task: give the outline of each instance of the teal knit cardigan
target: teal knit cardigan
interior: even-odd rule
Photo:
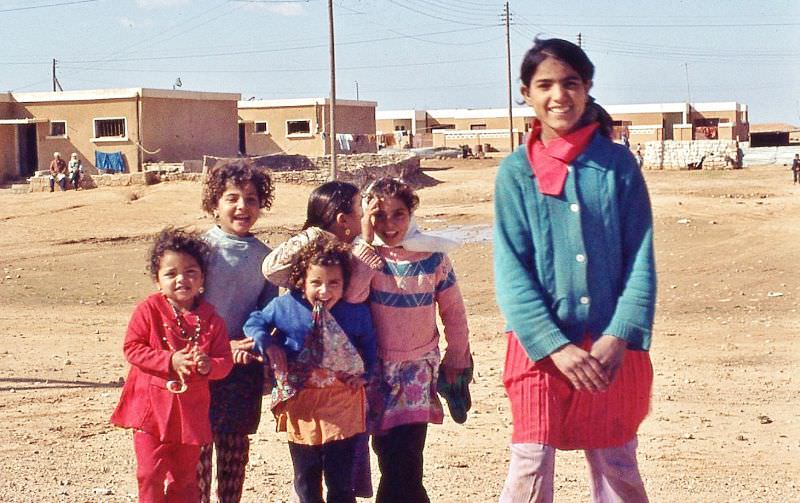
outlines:
[[[580,342],[587,333],[594,339],[607,333],[627,341],[629,349],[649,350],[656,297],[656,277],[653,247],[652,211],[645,183],[635,159],[628,149],[596,133],[585,150],[571,163],[562,195],[555,197],[540,193],[522,145],[502,162],[495,183],[494,268],[497,301],[509,329],[513,330],[532,361],[540,360],[566,344]]]

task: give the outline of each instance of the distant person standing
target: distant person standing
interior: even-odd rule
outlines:
[[[639,168],[641,169],[643,165],[643,155],[641,149],[641,144],[637,144],[635,155]]]
[[[795,154],[792,165],[793,179],[793,183],[796,184],[800,183],[800,154]]]
[[[50,175],[50,192],[54,192],[55,183],[57,181],[60,187],[61,191],[66,191],[67,177],[67,170],[68,172],[67,164],[61,157],[59,152],[54,152],[53,156],[54,158],[51,162],[49,167]]]
[[[82,164],[79,158],[77,153],[71,153],[71,159],[68,164],[68,170],[70,177],[70,181],[74,189],[78,190],[83,170]]]

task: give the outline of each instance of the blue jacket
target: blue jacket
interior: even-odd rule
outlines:
[[[563,192],[557,197],[544,195],[539,191],[523,146],[504,159],[497,174],[495,190],[494,267],[497,301],[509,328],[513,330],[530,358],[536,362],[568,343],[579,343],[587,332],[594,337],[609,334],[627,341],[630,349],[649,350],[656,295],[656,277],[652,239],[652,211],[643,176],[629,150],[596,133],[585,150],[571,163]]]
[[[262,310],[252,312],[242,328],[246,336],[254,339],[256,351],[265,356],[267,347],[277,341],[270,334],[273,328],[277,328],[280,334],[277,342],[286,352],[289,359],[296,357],[304,346],[305,338],[312,328],[312,307],[303,296],[302,292],[292,291],[274,299]],[[354,304],[341,300],[334,305],[330,312],[359,352],[363,360],[368,376],[374,367],[377,359],[376,337],[369,308],[366,304]]]

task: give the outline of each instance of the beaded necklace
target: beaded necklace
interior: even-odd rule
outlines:
[[[175,323],[177,326],[180,334],[176,334],[168,323],[162,323],[165,330],[161,338],[170,351],[175,352],[175,348],[169,341],[166,336],[167,330],[181,340],[188,343],[183,347],[191,346],[196,347],[200,338],[201,328],[201,321],[199,316],[197,316],[197,323],[193,335],[188,335],[182,319],[175,305],[165,297],[165,299],[172,310],[175,317]],[[165,385],[167,390],[173,393],[179,394],[184,392],[189,388],[185,381],[183,375],[178,373],[179,381],[171,380],[167,381]]]

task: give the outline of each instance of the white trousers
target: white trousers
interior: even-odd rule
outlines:
[[[638,468],[636,457],[637,439],[635,438],[621,447],[584,450],[589,469],[591,501],[597,503],[647,503],[648,499]],[[554,472],[556,448],[544,445],[532,443],[511,444],[511,457],[508,475],[500,497],[500,503],[552,503],[554,499]]]

